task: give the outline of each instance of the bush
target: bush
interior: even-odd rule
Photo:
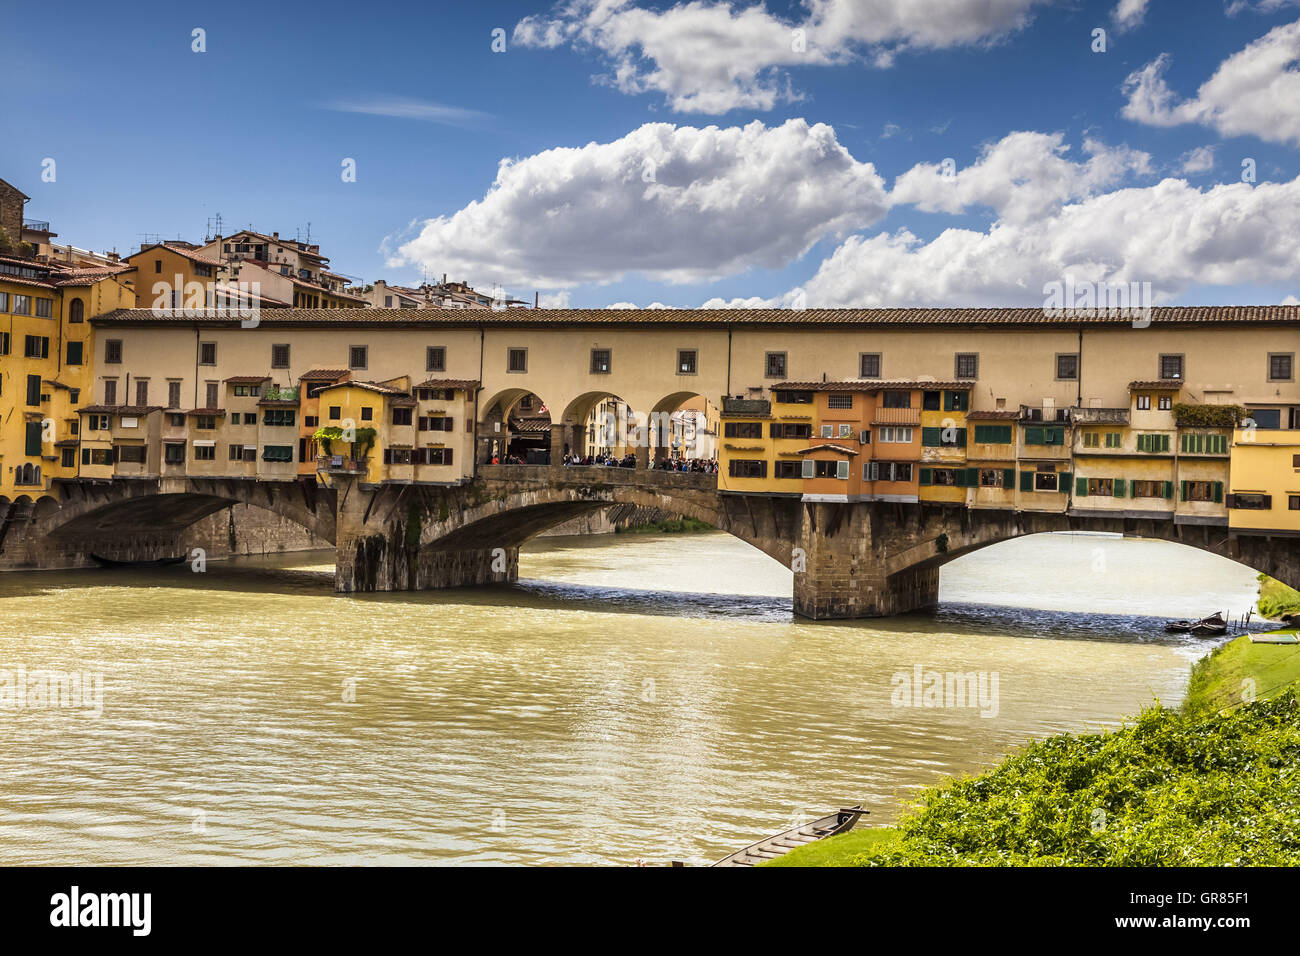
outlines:
[[[1236,405],[1175,403],[1173,409],[1176,424],[1181,427],[1206,427],[1233,428],[1246,416],[1246,408]]]

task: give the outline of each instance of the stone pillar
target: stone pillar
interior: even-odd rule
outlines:
[[[550,425],[550,465],[560,465],[563,461],[564,451],[569,439],[566,433],[569,427],[562,423]]]
[[[871,506],[867,503],[842,504],[804,503],[798,545],[792,561],[794,569],[794,611],[811,619],[838,619],[887,616],[913,610],[938,602],[938,564],[886,575],[882,550],[874,545]]]

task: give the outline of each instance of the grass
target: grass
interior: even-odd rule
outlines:
[[[1203,715],[1241,704],[1249,697],[1267,699],[1285,692],[1287,688],[1300,682],[1300,645],[1253,644],[1247,636],[1242,636],[1217,648],[1197,662],[1191,675],[1187,697],[1183,705],[1184,711],[1192,715]]]
[[[1262,573],[1258,577],[1260,583],[1257,609],[1264,618],[1275,619],[1284,614],[1293,614],[1300,613],[1300,592]]]
[[[1255,644],[1243,636],[1215,650],[1195,666],[1183,708],[1148,707],[1126,727],[1108,733],[1054,736],[1034,743],[983,774],[954,780],[926,791],[895,827],[866,828],[803,847],[765,865],[798,866],[1300,866],[1300,646]]]
[[[705,522],[689,517],[683,517],[676,519],[668,519],[630,527],[620,526],[616,528],[616,533],[634,534],[643,533],[695,533],[711,531],[715,530],[713,526]]]
[[[763,864],[763,866],[852,866],[854,858],[865,853],[873,853],[895,848],[899,841],[899,832],[893,827],[863,827],[844,834],[815,842],[794,850],[783,856]]]

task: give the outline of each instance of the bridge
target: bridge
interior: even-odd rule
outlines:
[[[336,547],[336,589],[340,593],[428,589],[508,583],[518,579],[518,549],[532,537],[574,516],[620,504],[656,508],[701,520],[750,544],[792,570],[795,612],[815,620],[883,616],[911,610],[937,602],[939,569],[948,561],[1003,540],[1048,531],[1097,531],[1173,541],[1228,558],[1300,587],[1300,552],[1293,537],[1234,533],[1222,526],[1177,524],[1169,520],[975,508],[936,502],[809,502],[798,498],[718,493],[714,475],[613,467],[486,465],[471,480],[455,485],[368,483],[355,476],[331,476],[329,487],[310,481],[271,482],[223,477],[63,482],[60,502],[44,498],[19,518],[7,517],[0,550],[13,566],[68,566],[88,563],[92,553],[124,560],[147,560],[186,552],[185,530],[196,521],[236,502],[266,509],[303,526]]]

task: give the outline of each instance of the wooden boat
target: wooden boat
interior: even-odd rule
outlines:
[[[759,841],[713,864],[714,867],[731,866],[752,866],[781,856],[798,847],[851,830],[860,817],[869,813],[859,805],[849,808],[845,808],[817,819],[803,826],[797,827]]]
[[[186,560],[185,554],[173,557],[152,560],[138,561],[122,561],[105,557],[97,554],[91,553],[90,557],[103,567],[115,568],[143,569],[178,565]]]
[[[1198,622],[1186,620],[1175,620],[1167,622],[1164,628],[1166,632],[1177,633],[1183,633],[1190,632],[1192,628]]]
[[[1228,628],[1228,623],[1222,613],[1216,612],[1193,625],[1189,632],[1193,635],[1199,637],[1218,636],[1225,634]]]

